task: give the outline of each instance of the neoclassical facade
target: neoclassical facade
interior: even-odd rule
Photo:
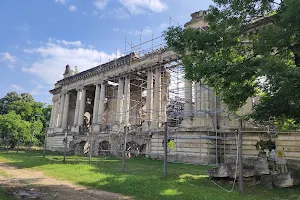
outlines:
[[[122,150],[124,143],[124,127],[130,128],[126,137],[128,151],[135,153],[145,154],[154,158],[161,158],[163,154],[162,142],[163,138],[164,122],[170,122],[169,132],[170,140],[175,140],[175,148],[169,150],[169,159],[176,161],[185,162],[214,163],[218,152],[218,137],[226,132],[234,131],[237,127],[237,120],[227,114],[225,105],[217,97],[214,90],[200,83],[196,83],[183,79],[183,73],[180,69],[180,57],[166,48],[160,48],[149,53],[141,55],[137,53],[130,53],[114,60],[74,75],[68,65],[66,68],[63,79],[58,81],[50,92],[53,96],[53,103],[50,126],[47,135],[47,149],[55,151],[63,151],[65,134],[67,137],[67,147],[76,154],[83,154],[89,152],[89,144],[92,144],[92,151],[94,155],[105,154],[119,154]],[[186,27],[205,29],[207,25],[203,19],[203,11],[192,14],[192,20],[186,24]],[[252,110],[252,98],[247,103],[240,112],[246,113]]]

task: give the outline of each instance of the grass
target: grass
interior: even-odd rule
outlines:
[[[11,152],[7,154],[3,152],[0,155],[0,161],[19,167],[43,171],[47,175],[62,180],[68,180],[80,185],[88,186],[94,188],[119,193],[139,199],[147,199],[151,200],[158,199],[178,199],[182,200],[205,199],[214,200],[212,199],[236,200],[245,199],[243,200],[258,199],[291,199],[300,200],[300,187],[285,189],[275,189],[273,190],[258,186],[252,187],[247,187],[243,196],[238,193],[237,189],[230,193],[225,192],[212,183],[208,178],[206,174],[208,167],[202,166],[168,163],[168,178],[163,178],[163,162],[141,158],[130,159],[126,161],[126,172],[124,175],[121,171],[122,162],[115,158],[109,158],[101,157],[93,158],[91,166],[87,163],[88,158],[84,157],[72,156],[67,157],[67,164],[62,164],[62,155],[51,153],[45,158],[38,152],[27,153],[21,152],[18,154]],[[219,183],[228,190],[232,185]]]
[[[5,190],[4,189],[0,187],[0,200],[17,200],[17,199],[7,194]]]

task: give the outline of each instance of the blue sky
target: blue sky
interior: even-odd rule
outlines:
[[[69,64],[72,68],[76,65],[80,71],[86,70],[99,64],[108,61],[125,52],[125,38],[130,43],[137,44],[140,40],[140,32],[143,32],[142,37],[143,41],[151,39],[152,35],[159,36],[170,24],[170,17],[181,25],[189,21],[191,13],[208,8],[212,0],[28,0],[24,1],[10,0],[0,0],[0,22],[1,26],[0,39],[0,97],[11,91],[31,93],[37,101],[51,103],[52,96],[48,91],[53,88],[55,82],[61,79],[66,65]]]

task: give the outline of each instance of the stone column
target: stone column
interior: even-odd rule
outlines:
[[[67,128],[68,118],[69,106],[69,102],[70,94],[68,93],[65,94],[64,108],[62,122],[62,127],[63,129]]]
[[[201,90],[201,106],[203,113],[204,111],[206,112],[209,106],[207,105],[209,105],[208,103],[209,99],[208,101],[208,95],[209,91],[207,90],[209,90],[208,86],[204,85],[202,85]]]
[[[98,116],[98,123],[103,125],[104,124],[103,117],[105,109],[104,105],[105,101],[106,83],[105,85],[105,83],[101,83],[100,95],[99,96],[99,101]]]
[[[201,83],[194,83],[194,87],[195,95],[194,97],[195,99],[194,103],[195,101],[195,108],[194,112],[195,110],[194,115],[196,116],[200,116],[202,111],[201,108]]]
[[[52,108],[51,117],[51,121],[50,128],[55,128],[57,124],[56,115],[57,111],[56,113],[57,108],[57,104],[58,104],[57,100],[54,100]]]
[[[202,124],[212,129],[213,127],[213,123],[214,117],[213,117],[215,110],[215,93],[214,89],[206,85],[202,85],[201,96],[201,107],[203,112],[202,117],[203,115],[203,122]],[[212,116],[213,118],[210,117]],[[210,115],[211,114],[213,115]]]
[[[208,96],[209,100],[209,108],[211,113],[214,113],[216,110],[216,92],[213,87],[209,87],[209,92]]]
[[[64,106],[65,94],[61,94],[60,101],[60,109],[58,119],[58,127],[62,127],[62,122],[63,114]]]
[[[77,89],[77,96],[75,110],[74,122],[74,126],[77,126],[78,124],[78,117],[80,105],[81,91],[81,89]]]
[[[121,78],[119,78],[118,90],[117,103],[117,107],[115,115],[116,115],[116,123],[120,123],[122,122],[122,118],[123,102],[123,96],[124,80]]]
[[[185,100],[184,111],[184,115],[185,117],[189,117],[193,116],[192,101],[193,97],[192,92],[192,82],[188,80],[185,80],[184,84],[185,88]]]
[[[83,125],[84,119],[85,104],[86,102],[86,90],[87,89],[83,88],[81,93],[80,100],[80,106],[78,114],[78,125],[81,126]]]
[[[163,73],[161,87],[161,111],[160,122],[163,123],[167,121],[167,109],[169,97],[169,90],[170,76],[171,76],[168,70],[166,68]]]
[[[150,128],[150,124],[152,120],[153,102],[153,72],[152,70],[148,70],[147,75],[147,82],[146,105],[146,109],[145,122],[143,124],[143,130],[146,131]]]
[[[53,118],[53,112],[54,114],[53,110],[54,112],[54,106],[55,102],[53,99],[52,104],[51,117],[50,116],[49,128],[52,128]]]
[[[184,95],[185,93],[184,99],[185,103],[184,104],[184,118],[181,124],[182,127],[189,128],[193,126],[193,122],[195,122],[191,120],[191,118],[193,115],[193,108],[192,103],[193,97],[192,86],[192,82],[188,80],[185,80],[184,85]]]
[[[129,122],[130,103],[130,80],[129,76],[126,76],[125,80],[124,89],[124,94],[123,111],[123,118],[122,116],[123,122],[124,124],[128,124]]]
[[[95,84],[96,86],[96,88],[94,100],[93,116],[93,124],[96,124],[98,121],[98,112],[99,102],[100,86],[99,84]]]
[[[153,106],[153,110],[152,119],[151,128],[159,128],[160,126],[160,122],[159,124],[160,119],[161,105],[161,70],[159,66],[156,70],[155,75],[155,82],[154,93]]]

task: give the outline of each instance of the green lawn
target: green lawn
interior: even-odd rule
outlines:
[[[7,154],[4,152],[0,154],[0,161],[5,162],[18,167],[33,169],[42,171],[46,174],[61,180],[68,180],[78,184],[113,192],[121,193],[125,195],[131,196],[137,199],[147,199],[151,200],[158,199],[181,199],[179,200],[206,199],[210,200],[217,199],[233,200],[244,199],[291,199],[300,200],[300,187],[289,189],[279,189],[273,190],[262,187],[247,187],[245,190],[245,195],[241,196],[236,190],[231,193],[225,192],[212,183],[207,177],[206,172],[209,167],[181,164],[168,164],[168,178],[163,178],[163,162],[139,158],[127,160],[126,165],[126,172],[124,175],[121,171],[122,162],[118,159],[101,157],[93,158],[92,166],[87,163],[88,158],[84,157],[70,156],[67,160],[67,164],[62,164],[62,156],[57,154],[49,154],[44,159],[39,152],[26,153],[22,152],[18,154],[11,152]],[[228,189],[232,186],[228,184],[223,184],[223,186]]]
[[[0,200],[15,200],[17,199],[13,197],[8,195],[9,194],[6,194],[5,190],[2,188],[0,188]]]

